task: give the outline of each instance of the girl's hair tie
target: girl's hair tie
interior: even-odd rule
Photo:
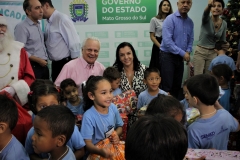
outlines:
[[[56,88],[59,94],[60,92],[61,94],[61,89],[60,88]]]
[[[27,94],[30,95],[34,94],[33,93],[33,91],[31,91]]]

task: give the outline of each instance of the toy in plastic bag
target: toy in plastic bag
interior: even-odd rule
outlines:
[[[189,125],[194,122],[198,117],[199,119],[200,114],[199,110],[195,108],[188,108],[186,109],[187,121],[188,125]]]
[[[88,160],[125,160],[125,142],[120,140],[118,144],[112,144],[110,140],[110,138],[107,138],[97,143],[95,146],[101,149],[104,148],[105,148],[109,149],[112,154],[113,152],[113,157],[111,158],[106,158],[102,157],[99,155],[94,154],[90,154],[87,159]],[[115,136],[117,133],[114,131],[111,136]]]
[[[146,105],[142,107],[138,110],[137,115],[139,117],[144,116],[147,109],[147,105]]]

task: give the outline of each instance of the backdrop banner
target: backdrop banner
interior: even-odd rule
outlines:
[[[97,18],[98,24],[111,24],[132,23],[149,23],[152,17],[156,15],[156,0],[146,1],[148,0],[96,0],[97,4]]]
[[[1,14],[6,17],[8,25],[8,27],[10,30],[13,36],[14,30],[14,29],[16,25],[17,24],[26,18],[26,15],[23,9],[23,5],[22,7],[23,2],[15,2],[17,1],[13,2],[1,1],[0,4],[0,14]]]

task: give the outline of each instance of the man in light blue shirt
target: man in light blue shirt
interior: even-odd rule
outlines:
[[[71,60],[76,58],[80,56],[80,51],[81,47],[80,44],[80,40],[77,32],[71,19],[66,15],[57,11],[53,6],[51,0],[39,0],[42,5],[43,13],[43,18],[47,19],[47,23],[44,35],[45,41],[46,46],[49,57],[52,61],[52,78],[53,82],[55,81],[61,70],[64,65]]]
[[[164,21],[162,31],[162,35],[163,39],[160,48],[160,55],[161,75],[162,79],[161,84],[161,89],[168,92],[175,97],[178,98],[179,89],[181,88],[182,78],[183,77],[184,65],[183,60],[188,62],[190,59],[190,53],[192,50],[192,46],[194,38],[193,21],[189,18],[187,13],[190,9],[192,5],[192,0],[178,0],[177,4],[178,10],[174,13],[168,16]]]
[[[41,3],[37,0],[25,0],[23,4],[23,8],[27,16],[27,18],[21,22],[16,25],[14,32],[16,42],[17,41],[24,43],[24,47],[28,54],[29,59],[35,75],[36,79],[49,79],[49,70],[47,64],[48,55],[47,54],[44,42],[44,38],[43,33],[40,27],[40,24],[38,20],[42,19],[43,13],[42,6],[41,8]]]

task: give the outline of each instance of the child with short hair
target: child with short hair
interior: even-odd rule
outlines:
[[[215,49],[213,49],[217,52],[218,56],[214,58],[210,64],[209,69],[207,70],[211,71],[213,66],[220,64],[226,64],[230,67],[232,71],[236,70],[236,66],[234,60],[230,57],[226,55],[226,53],[229,47],[229,43],[224,41],[219,41],[215,43]]]
[[[182,125],[171,117],[166,116],[158,114],[153,115],[147,115],[142,117],[132,125],[128,132],[125,143],[125,156],[126,160],[183,160],[188,148],[187,139],[187,135],[186,131]]]
[[[120,86],[121,74],[116,68],[112,67],[107,67],[104,71],[103,73],[103,77],[107,78],[111,84],[111,85],[113,92],[113,96],[116,96],[122,93],[121,89],[118,87]]]
[[[29,93],[28,98],[29,104],[32,111],[36,116],[40,110],[51,105],[58,105],[60,101],[60,95],[57,89],[52,85],[43,84],[37,86]],[[84,149],[85,143],[81,135],[77,126],[74,126],[74,131],[70,139],[67,143],[67,145],[71,148],[75,155],[77,159],[78,159],[82,158],[85,153],[84,154]],[[44,153],[38,154],[35,153],[32,144],[32,140],[31,138],[34,133],[34,128],[32,127],[29,131],[25,142],[25,146],[26,150],[32,159],[37,158],[49,158],[48,153]]]
[[[158,69],[153,67],[154,68],[147,68],[144,72],[144,82],[147,86],[148,87],[145,91],[141,92],[139,96],[138,97],[137,109],[141,109],[140,108],[149,104],[153,98],[157,97],[158,94],[161,94],[168,95],[168,93],[160,89],[159,88],[159,84],[160,86],[161,80],[160,73]]]
[[[12,129],[13,130],[17,123],[18,119],[18,110],[16,105],[14,101],[10,99],[4,94],[0,94],[0,127],[1,125],[0,134],[0,159],[3,160],[17,160],[15,159],[29,160],[29,157],[26,151],[21,143],[17,140],[15,136],[11,134]]]
[[[160,114],[166,115],[172,117],[179,122],[182,122],[183,120],[184,112],[183,107],[179,101],[175,98],[171,96],[167,96],[162,94],[158,94],[158,96],[153,99],[149,104],[146,111],[145,115],[149,115]]]
[[[198,118],[200,114],[198,109],[197,109],[192,106],[190,106],[186,99],[185,97],[184,99],[179,102],[182,104],[184,111],[186,114],[185,119],[186,121],[185,126],[187,127]],[[187,83],[186,85],[187,80],[185,80],[183,84],[183,95],[185,95],[185,93],[187,90]]]
[[[189,106],[189,104],[186,100],[186,98],[185,98],[179,102],[183,105],[184,110],[186,111],[187,108],[191,108],[193,106]],[[186,81],[188,80],[185,80],[183,84],[183,88],[182,86],[183,90],[183,94],[184,96],[187,89]]]
[[[85,141],[87,149],[89,153],[96,154],[106,158],[110,158],[114,155],[106,148],[99,149],[95,146],[98,142],[106,138],[110,138],[113,144],[119,144],[119,137],[122,133],[123,122],[121,118],[117,108],[112,102],[113,95],[112,94],[112,88],[110,82],[105,77],[99,76],[90,76],[87,81],[83,94],[84,102],[84,108],[85,112],[83,117],[81,129],[81,133]],[[116,132],[116,136],[112,137],[110,135],[114,132]]]
[[[81,96],[79,96],[78,87],[75,82],[75,81],[70,78],[67,78],[61,82],[60,86],[62,93],[63,96],[66,101],[66,106],[72,111],[75,116],[79,115],[83,115],[84,111],[83,110],[83,100]]]
[[[224,93],[219,100],[218,100],[222,107],[228,111],[230,110],[230,102],[231,90],[229,84],[230,81],[232,77],[232,71],[230,67],[228,65],[224,64],[220,64],[215,66],[212,68],[212,73],[214,77],[216,77],[217,80],[219,85],[224,92]]]
[[[53,105],[48,107],[44,108],[40,111],[39,111],[34,120],[33,127],[34,125],[34,133],[31,138],[32,139],[32,143],[34,150],[34,152],[39,154],[42,153],[49,153],[50,155],[49,159],[56,160],[76,160],[75,156],[69,146],[67,146],[67,142],[69,141],[74,130],[75,122],[75,118],[73,114],[67,107],[60,105]]]
[[[219,87],[216,78],[208,74],[198,75],[194,76],[187,80],[187,90],[184,96],[191,106],[195,107],[199,110],[200,114],[200,118],[193,122],[188,128],[188,147],[196,149],[208,149],[213,148],[219,150],[227,150],[228,140],[230,132],[235,132],[240,129],[238,121],[227,111],[224,109],[218,109],[217,111],[214,105],[219,97]]]

